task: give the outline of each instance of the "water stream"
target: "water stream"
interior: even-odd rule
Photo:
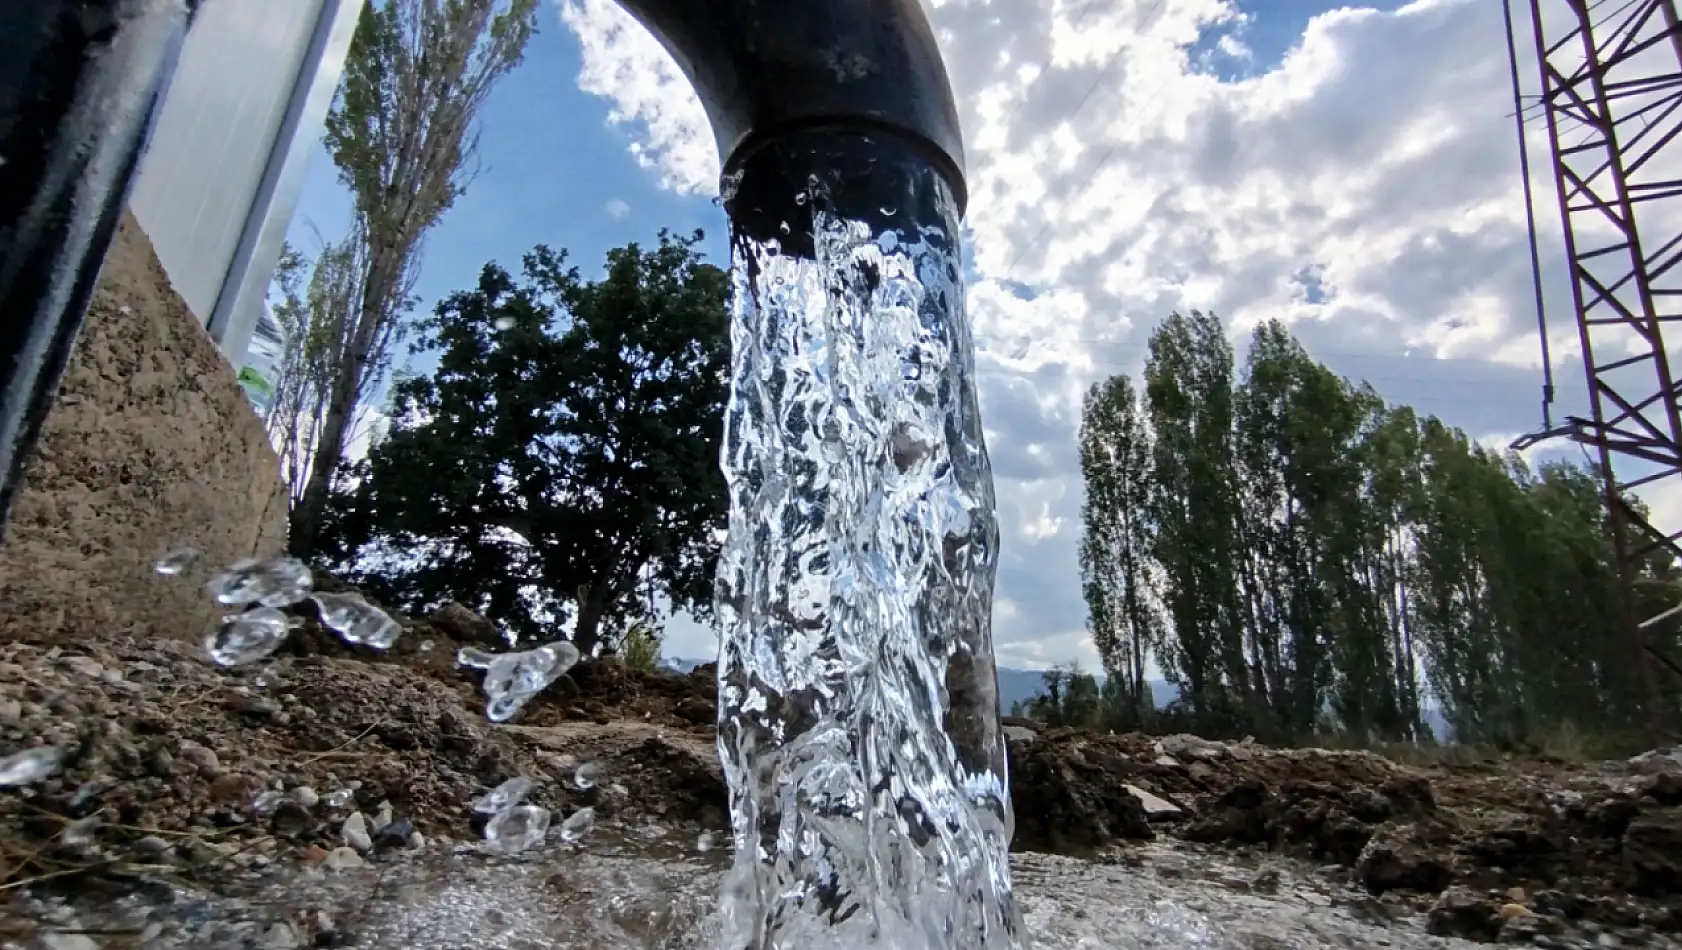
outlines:
[[[758,239],[738,228],[734,250],[733,366],[723,462],[730,489],[730,522],[717,585],[721,633],[719,746],[731,787],[735,856],[720,901],[724,947],[971,949],[1021,947],[1022,919],[1011,890],[1007,853],[1012,826],[991,659],[990,610],[997,546],[992,479],[979,420],[953,198],[940,176],[912,165],[892,170],[891,204],[858,221],[832,202],[830,182],[814,176],[798,202],[810,218],[796,223],[789,241],[811,252],[787,253],[780,238]]]

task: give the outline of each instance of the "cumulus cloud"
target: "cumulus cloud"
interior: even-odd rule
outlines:
[[[1281,24],[1259,22],[1228,0],[931,0],[928,4],[956,91],[967,140],[974,272],[969,294],[984,415],[996,470],[1003,543],[995,624],[1002,659],[1038,665],[1076,658],[1093,665],[1075,563],[1082,490],[1074,450],[1081,394],[1095,381],[1115,372],[1138,372],[1150,328],[1173,308],[1212,310],[1225,318],[1239,347],[1253,324],[1274,317],[1288,321],[1310,350],[1337,370],[1482,436],[1528,431],[1539,423],[1540,358],[1501,7],[1481,0],[1417,0],[1393,10],[1339,7],[1287,25],[1292,42],[1264,48]],[[634,154],[673,191],[713,194],[719,164],[700,104],[664,51],[610,0],[558,0],[564,21],[583,44],[582,88],[611,100],[614,120],[635,130]],[[1562,412],[1583,412],[1584,400],[1557,219],[1542,217],[1542,263]],[[1533,180],[1545,203],[1552,192],[1541,125],[1532,123]]]
[[[631,211],[630,205],[625,201],[617,198],[609,200],[603,208],[610,218],[617,220],[621,220],[627,217]]]

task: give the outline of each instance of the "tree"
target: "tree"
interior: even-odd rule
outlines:
[[[1152,530],[1149,520],[1151,481],[1151,442],[1131,379],[1118,375],[1093,387],[1085,397],[1080,434],[1080,463],[1086,485],[1080,558],[1083,594],[1088,606],[1090,629],[1107,675],[1106,684],[1122,691],[1134,727],[1143,724],[1154,706],[1146,679],[1149,657],[1161,645],[1161,611],[1151,558]]]
[[[1238,593],[1237,501],[1233,463],[1233,352],[1218,318],[1192,310],[1190,316],[1174,313],[1151,334],[1145,371],[1147,415],[1154,438],[1152,449],[1153,482],[1149,510],[1154,529],[1153,555],[1161,567],[1165,608],[1173,636],[1167,640],[1160,661],[1184,684],[1191,706],[1201,715],[1225,715],[1234,702],[1247,707],[1252,694]]]
[[[540,246],[525,257],[522,282],[494,264],[485,266],[477,288],[448,298],[420,329],[441,354],[437,373],[397,384],[390,434],[375,445],[349,485],[332,495],[324,547],[341,568],[380,597],[415,610],[455,599],[500,619],[521,637],[542,637],[566,615],[574,619],[573,643],[587,653],[598,641],[602,624],[650,613],[648,591],[664,595],[675,606],[705,615],[726,511],[726,490],[718,462],[726,397],[729,280],[694,249],[702,234],[677,239],[662,231],[657,248],[626,247],[609,252],[604,278],[587,283],[561,254]]]
[[[323,386],[319,428],[314,431],[307,475],[291,512],[289,546],[301,557],[316,553],[321,520],[351,432],[356,410],[381,385],[392,345],[400,335],[402,319],[412,305],[411,291],[423,238],[465,190],[476,145],[473,123],[495,84],[521,62],[526,45],[535,31],[537,0],[377,0],[364,7],[347,60],[344,78],[327,119],[326,145],[353,200],[354,225],[341,248],[353,266],[351,305],[329,313],[332,375]]]
[[[263,423],[280,457],[291,506],[300,502],[314,464],[329,397],[343,345],[341,335],[358,297],[356,286],[359,270],[354,257],[361,245],[350,239],[323,249],[312,263],[290,245],[284,246],[274,282],[277,297],[273,309],[282,343],[272,398]]]

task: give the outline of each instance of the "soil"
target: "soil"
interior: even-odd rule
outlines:
[[[454,605],[408,627],[394,650],[383,653],[347,646],[309,619],[272,661],[226,671],[208,664],[195,644],[128,637],[0,645],[0,753],[48,743],[66,751],[61,771],[41,783],[0,790],[0,884],[6,892],[134,886],[159,875],[210,886],[228,868],[340,861],[349,842],[369,858],[479,837],[484,817],[472,814],[472,799],[515,774],[533,779],[532,801],[562,818],[588,805],[606,822],[650,822],[719,830],[726,824],[726,791],[714,741],[715,684],[710,666],[689,675],[631,670],[612,657],[585,660],[505,726],[486,721],[475,673],[454,664],[460,645],[503,646],[491,624]],[[1554,761],[1484,761],[1410,768],[1368,752],[1268,749],[1256,744],[1050,730],[1012,719],[1009,731],[1018,849],[1126,863],[1134,852],[1164,843],[1278,857],[1321,868],[1438,935],[1547,944],[1574,933],[1609,947],[1682,932],[1682,754],[1650,753],[1628,762],[1575,765]],[[579,789],[573,774],[585,762],[599,767],[600,783]],[[371,834],[361,843],[345,829],[356,813]]]

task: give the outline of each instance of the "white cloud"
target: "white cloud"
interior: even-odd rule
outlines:
[[[614,198],[605,203],[604,209],[610,218],[620,220],[628,217],[631,211],[630,205],[625,200]]]
[[[1281,317],[1331,366],[1481,436],[1529,431],[1539,424],[1540,362],[1500,4],[1476,0],[1418,0],[1396,10],[1332,8],[1307,20],[1289,51],[1257,49],[1256,19],[1225,0],[930,0],[966,132],[976,281],[969,289],[985,419],[996,470],[1003,546],[995,624],[1002,662],[1092,661],[1075,568],[1081,490],[1073,445],[1082,391],[1105,374],[1138,371],[1149,329],[1173,308],[1211,309],[1227,319],[1237,342],[1258,320]],[[615,119],[636,131],[635,153],[672,190],[714,193],[719,163],[700,106],[667,55],[610,0],[556,0],[583,48],[582,88],[612,100]],[[1545,213],[1539,221],[1560,415],[1585,411],[1557,220]],[[1542,205],[1552,207],[1545,138],[1538,122],[1531,134],[1533,180]]]

